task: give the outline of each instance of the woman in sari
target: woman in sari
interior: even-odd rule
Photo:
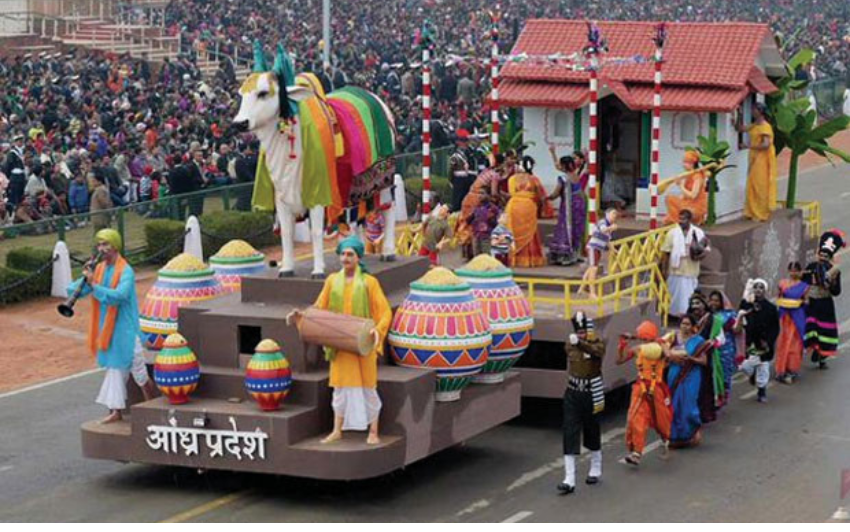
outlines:
[[[723,389],[722,404],[728,403],[732,384],[732,378],[737,371],[738,359],[738,350],[736,334],[734,330],[737,317],[737,312],[720,291],[712,291],[709,297],[709,306],[714,318],[712,324],[711,338],[716,338],[722,335],[725,340],[716,351],[719,355],[722,368]]]
[[[509,180],[508,185],[510,197],[506,209],[508,227],[514,235],[515,243],[515,250],[511,256],[511,267],[539,267],[545,265],[542,242],[538,230],[538,211],[540,207],[537,186],[533,177],[530,172],[533,167],[533,159],[527,156],[523,160],[523,172],[513,175]]]
[[[673,415],[670,440],[670,447],[684,447],[698,445],[702,439],[701,428],[702,424],[699,403],[699,396],[702,377],[702,373],[699,368],[706,365],[707,348],[711,346],[697,332],[697,319],[689,314],[680,320],[679,343],[668,355],[669,365],[667,377],[667,383],[671,391]]]
[[[803,356],[806,325],[806,312],[804,303],[809,289],[808,283],[802,281],[803,269],[799,262],[793,262],[788,265],[789,279],[780,280],[778,298],[775,303],[778,308],[780,320],[780,334],[777,340],[775,351],[775,361],[776,379],[785,384],[792,384],[798,378]]]
[[[747,132],[749,136],[749,145],[743,146],[750,149],[749,158],[749,169],[746,189],[745,218],[761,221],[767,221],[770,217],[772,211],[776,209],[777,187],[777,169],[776,152],[774,144],[774,133],[770,124],[766,119],[767,107],[761,103],[756,103],[753,112],[753,123],[748,128],[739,123],[735,126],[739,133]]]
[[[484,196],[488,196],[496,205],[501,206],[505,204],[505,194],[501,191],[509,176],[513,175],[517,160],[516,152],[510,151],[504,155],[500,154],[496,155],[494,166],[485,170],[476,178],[461,205],[460,224],[457,230],[460,242],[462,246],[471,248],[473,236],[471,225],[466,221],[470,220],[476,209],[481,203]]]
[[[698,401],[702,422],[706,424],[715,421],[717,417],[717,411],[723,404],[725,390],[722,365],[720,353],[715,349],[706,352],[706,364],[700,367],[701,381]],[[711,311],[708,299],[699,291],[695,291],[690,298],[687,312],[694,320],[696,332],[703,340],[721,343],[725,340],[724,333],[715,326],[715,317]]]

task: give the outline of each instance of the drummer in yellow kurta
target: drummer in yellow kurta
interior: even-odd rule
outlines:
[[[777,164],[773,129],[766,119],[767,107],[761,103],[756,103],[753,112],[753,123],[748,128],[739,123],[736,127],[739,132],[745,132],[749,134],[749,170],[746,191],[745,209],[744,213],[746,218],[761,221],[767,221],[770,217],[772,211],[776,209],[777,187]]]
[[[377,393],[377,357],[383,354],[384,342],[393,317],[391,307],[377,279],[365,273],[360,263],[365,251],[364,244],[356,236],[350,236],[339,243],[336,251],[342,263],[342,270],[328,277],[315,304],[316,308],[372,319],[376,326],[370,333],[377,338],[377,348],[367,356],[361,356],[355,353],[325,349],[330,361],[330,386],[334,389],[332,403],[335,416],[333,430],[322,442],[329,443],[342,439],[342,430],[369,430],[367,444],[379,444],[378,420],[382,402]]]

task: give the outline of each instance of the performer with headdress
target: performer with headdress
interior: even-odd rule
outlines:
[[[602,378],[602,362],[605,352],[605,342],[595,337],[593,321],[582,312],[578,312],[572,319],[574,333],[570,334],[565,348],[568,364],[568,380],[563,402],[563,446],[565,465],[565,480],[557,486],[558,491],[565,494],[573,493],[576,485],[575,474],[576,462],[580,453],[582,434],[584,439],[584,445],[591,453],[591,466],[585,483],[592,484],[599,482],[602,472],[601,434],[598,415],[604,410],[604,386]]]
[[[687,209],[692,213],[692,222],[696,224],[702,224],[706,218],[708,206],[708,199],[706,183],[707,177],[705,171],[697,171],[684,178],[678,185],[682,192],[680,196],[668,194],[665,199],[668,210],[663,224],[678,223],[680,210]],[[687,150],[683,162],[683,166],[686,172],[692,171],[696,169],[700,159],[699,153],[693,150]]]
[[[100,423],[110,423],[122,420],[121,411],[126,408],[127,392],[126,386],[133,363],[136,345],[141,333],[133,267],[121,256],[122,240],[120,234],[113,229],[102,229],[94,236],[100,261],[94,268],[84,268],[82,277],[68,286],[68,295],[72,294],[85,282],[80,297],[91,294],[93,298],[88,337],[88,345],[92,355],[96,356],[98,365],[106,369],[105,377],[96,401],[109,409],[109,415]]]
[[[328,443],[342,439],[342,430],[369,430],[367,443],[376,444],[380,442],[378,431],[378,419],[382,404],[377,392],[377,357],[383,353],[384,341],[392,319],[392,310],[377,279],[365,272],[361,261],[365,252],[363,243],[353,235],[339,242],[336,252],[342,262],[342,270],[329,276],[315,304],[317,308],[338,313],[373,319],[375,326],[370,333],[376,338],[376,349],[364,357],[354,353],[325,348],[325,352],[330,364],[329,385],[334,389],[332,403],[334,414],[333,431],[322,441]]]
[[[831,229],[823,234],[820,238],[818,256],[818,261],[810,263],[806,268],[802,280],[811,286],[808,295],[805,344],[811,355],[812,361],[818,363],[820,369],[827,369],[827,359],[835,355],[837,351],[839,335],[838,326],[835,310],[834,297],[841,295],[841,281],[839,263],[834,259],[838,250],[846,246],[846,238],[843,232],[837,229]]]
[[[774,357],[776,341],[779,335],[779,316],[776,306],[766,299],[768,284],[764,279],[750,279],[747,283],[743,300],[739,308],[739,330],[742,326],[745,333],[746,353],[746,358],[741,366],[741,370],[750,377],[750,382],[756,386],[758,390],[757,398],[760,403],[767,403],[766,390],[770,377],[770,370],[769,366]]]
[[[629,453],[625,458],[626,463],[636,466],[640,464],[643,451],[646,445],[646,435],[650,428],[655,430],[666,446],[669,442],[673,415],[670,390],[664,379],[664,373],[671,340],[659,338],[659,329],[652,321],[643,321],[636,331],[636,335],[624,334],[620,336],[617,365],[620,365],[636,357],[638,376],[632,387],[631,399],[627,417],[626,442]],[[628,347],[631,340],[638,340],[644,343],[633,348]]]

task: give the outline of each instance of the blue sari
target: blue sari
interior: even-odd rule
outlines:
[[[673,418],[671,430],[671,443],[685,443],[690,442],[701,426],[701,420],[699,404],[699,398],[702,372],[696,364],[679,365],[671,364],[668,369],[667,382],[671,390],[672,398]],[[688,357],[693,357],[705,341],[700,335],[694,335],[685,344],[685,349]]]

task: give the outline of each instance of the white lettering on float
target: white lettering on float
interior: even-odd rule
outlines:
[[[265,444],[269,435],[258,428],[254,432],[237,430],[235,419],[231,417],[229,420],[234,430],[211,430],[179,427],[173,422],[169,425],[151,425],[147,427],[148,436],[145,441],[150,449],[168,454],[183,454],[187,457],[200,454],[201,442],[206,447],[209,458],[232,456],[241,461],[245,456],[252,461],[257,459],[265,460]]]

